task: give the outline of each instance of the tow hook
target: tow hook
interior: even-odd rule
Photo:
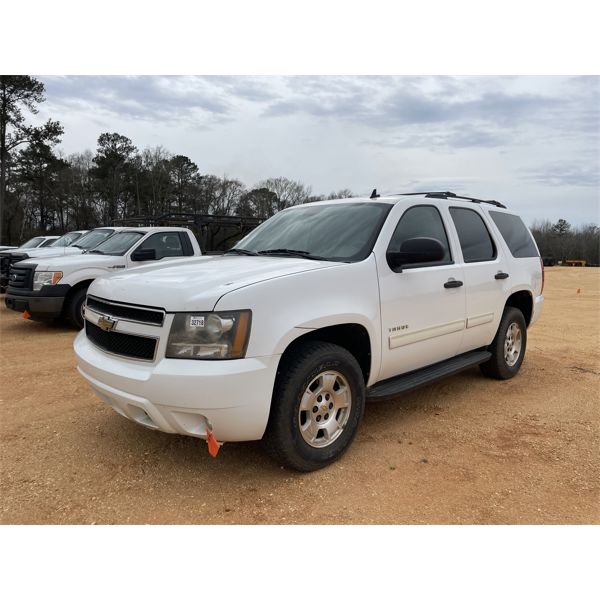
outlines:
[[[207,433],[206,442],[208,446],[208,451],[212,457],[216,457],[220,448],[222,444],[217,441],[213,434],[211,430],[207,428]]]
[[[27,320],[30,319],[31,315],[27,310],[24,310],[22,314],[23,318]]]

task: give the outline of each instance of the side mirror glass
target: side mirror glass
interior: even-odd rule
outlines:
[[[145,249],[139,249],[134,251],[131,256],[131,261],[140,261],[157,260],[156,254],[156,250],[152,248]]]
[[[445,253],[444,248],[440,242],[436,238],[420,237],[416,237],[404,241],[401,245],[399,251],[388,251],[386,255],[388,264],[393,271],[400,272],[404,266],[413,266],[423,264],[439,262],[444,258]]]

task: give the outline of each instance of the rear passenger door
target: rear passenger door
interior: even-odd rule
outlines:
[[[506,280],[506,260],[499,245],[493,237],[481,211],[463,206],[450,206],[449,212],[456,231],[462,255],[466,300],[466,327],[463,337],[460,351],[464,352],[489,345],[493,339],[501,318],[506,296],[504,291]]]

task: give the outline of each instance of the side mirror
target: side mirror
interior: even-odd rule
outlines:
[[[157,260],[156,254],[156,250],[152,248],[145,249],[139,249],[134,251],[131,256],[131,261],[140,261]]]
[[[445,252],[443,246],[437,239],[425,237],[419,237],[406,240],[401,244],[399,251],[388,251],[386,255],[388,264],[393,271],[397,272],[401,272],[402,268],[406,266],[426,263],[439,262],[444,258]]]

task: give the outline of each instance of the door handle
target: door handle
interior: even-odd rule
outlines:
[[[496,280],[500,280],[507,279],[509,276],[509,274],[504,272],[497,272],[494,277]]]
[[[447,288],[457,288],[462,286],[464,282],[457,280],[451,279],[444,283],[444,287]]]

